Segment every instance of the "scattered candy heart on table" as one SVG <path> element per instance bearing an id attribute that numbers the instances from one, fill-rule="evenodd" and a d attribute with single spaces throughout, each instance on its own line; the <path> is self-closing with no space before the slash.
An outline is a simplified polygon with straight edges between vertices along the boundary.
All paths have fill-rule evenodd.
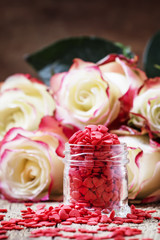
<path id="1" fill-rule="evenodd" d="M 89 210 L 85 209 L 83 205 L 79 203 L 67 205 L 61 204 L 55 207 L 49 206 L 47 209 L 45 204 L 38 204 L 36 207 L 36 211 L 32 209 L 26 205 L 27 209 L 21 211 L 21 218 L 13 218 L 6 220 L 1 221 L 0 234 L 0 239 L 8 239 L 7 231 L 17 230 L 19 231 L 25 228 L 38 228 L 31 231 L 31 238 L 37 238 L 42 236 L 55 237 L 60 237 L 64 238 L 81 240 L 84 239 L 98 240 L 114 238 L 115 239 L 124 239 L 125 236 L 133 236 L 141 234 L 142 230 L 136 228 L 132 228 L 128 226 L 121 227 L 119 226 L 109 226 L 109 224 L 113 223 L 117 225 L 121 225 L 124 223 L 131 223 L 138 224 L 142 223 L 147 219 L 151 219 L 155 218 L 158 222 L 160 219 L 159 217 L 152 217 L 150 213 L 157 212 L 154 210 L 144 210 L 137 208 L 133 205 L 131 207 L 131 214 L 127 214 L 126 218 L 116 217 L 114 209 L 109 215 L 102 215 L 99 210 L 93 212 Z M 96 229 L 79 228 L 80 235 L 74 227 L 61 227 L 63 226 L 56 227 L 56 224 L 67 225 L 71 225 L 72 223 L 92 225 L 97 225 Z M 108 233 L 98 236 L 92 234 L 103 232 L 107 232 Z M 7 209 L 0 209 L 0 212 L 7 214 Z M 71 235 L 67 235 L 62 232 L 75 233 Z M 150 238 L 144 238 L 141 240 L 153 240 Z M 49 228 L 40 228 L 44 226 Z M 158 232 L 159 234 L 159 227 Z"/>

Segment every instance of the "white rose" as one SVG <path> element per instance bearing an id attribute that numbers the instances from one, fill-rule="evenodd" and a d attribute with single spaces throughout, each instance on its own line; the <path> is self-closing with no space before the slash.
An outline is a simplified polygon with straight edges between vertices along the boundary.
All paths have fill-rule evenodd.
<path id="1" fill-rule="evenodd" d="M 137 58 L 132 59 L 128 59 L 121 55 L 113 54 L 111 54 L 106 57 L 97 63 L 102 73 L 104 79 L 108 82 L 110 86 L 114 86 L 114 91 L 117 91 L 117 95 L 118 94 L 121 107 L 120 108 L 120 112 L 118 117 L 118 121 L 122 123 L 126 120 L 127 120 L 129 116 L 129 112 L 133 104 L 133 99 L 134 97 L 137 93 L 139 87 L 143 84 L 145 79 L 147 78 L 145 73 L 136 66 L 137 62 Z"/>
<path id="2" fill-rule="evenodd" d="M 19 74 L 15 74 L 7 79 L 2 85 L 0 92 L 0 139 L 2 139 L 4 135 L 7 131 L 13 127 L 21 127 L 27 130 L 37 130 L 42 117 L 46 115 L 53 115 L 55 108 L 55 104 L 53 99 L 46 86 L 39 82 L 34 79 L 29 79 L 27 75 Z"/>
<path id="3" fill-rule="evenodd" d="M 128 157 L 130 161 L 127 167 L 128 168 L 129 186 L 129 199 L 135 199 L 140 200 L 144 202 L 150 202 L 160 200 L 160 148 L 154 146 L 149 143 L 149 138 L 146 136 L 138 136 L 132 135 L 134 136 L 121 136 L 120 135 L 119 140 L 126 143 L 129 151 Z"/>
<path id="4" fill-rule="evenodd" d="M 63 185 L 63 171 L 64 165 L 62 161 L 64 146 L 66 139 L 56 133 L 43 131 L 30 132 L 25 130 L 21 128 L 13 128 L 8 131 L 1 143 L 0 152 L 0 186 L 1 192 L 7 199 L 20 201 L 27 200 L 32 200 L 32 201 L 54 199 L 62 195 Z"/>
<path id="5" fill-rule="evenodd" d="M 131 118 L 129 122 L 131 124 L 138 128 L 149 130 L 148 129 L 157 136 L 160 136 L 160 78 L 155 78 L 153 79 L 148 79 L 145 83 L 140 89 L 137 96 L 135 98 L 133 103 L 133 107 L 131 110 Z"/>
<path id="6" fill-rule="evenodd" d="M 64 73 L 56 74 L 52 77 L 51 82 L 51 87 L 53 91 L 53 95 L 56 103 L 56 117 L 64 123 L 74 125 L 78 127 L 78 128 L 82 128 L 86 125 L 91 124 L 101 124 L 108 125 L 114 121 L 117 117 L 119 113 L 120 108 L 120 104 L 118 98 L 119 96 L 113 85 L 109 86 L 107 82 L 103 78 L 101 72 L 99 68 L 96 64 L 83 61 L 79 59 L 75 59 L 73 64 L 68 72 Z"/>

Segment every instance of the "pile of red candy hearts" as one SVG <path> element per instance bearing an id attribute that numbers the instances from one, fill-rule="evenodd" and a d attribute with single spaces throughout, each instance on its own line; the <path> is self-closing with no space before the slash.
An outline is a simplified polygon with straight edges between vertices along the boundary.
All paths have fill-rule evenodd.
<path id="1" fill-rule="evenodd" d="M 94 208 L 99 208 L 112 210 L 118 208 L 123 197 L 122 191 L 123 187 L 123 181 L 126 176 L 124 176 L 122 164 L 117 164 L 116 156 L 122 151 L 120 147 L 121 146 L 119 141 L 117 135 L 109 133 L 107 128 L 102 125 L 87 125 L 84 131 L 79 130 L 70 138 L 69 143 L 70 150 L 69 179 L 69 195 L 70 202 L 74 202 L 84 203 L 87 207 Z"/>

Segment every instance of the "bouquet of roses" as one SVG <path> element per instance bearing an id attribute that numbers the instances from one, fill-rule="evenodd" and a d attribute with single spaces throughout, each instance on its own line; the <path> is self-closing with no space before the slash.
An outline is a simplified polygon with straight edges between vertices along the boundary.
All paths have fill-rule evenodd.
<path id="1" fill-rule="evenodd" d="M 119 135 L 120 141 L 127 143 L 129 153 L 128 157 L 130 161 L 128 165 L 129 183 L 129 199 L 136 199 L 145 202 L 160 200 L 160 147 L 159 143 L 160 131 L 160 78 L 156 77 L 148 78 L 145 72 L 137 67 L 137 57 L 128 50 L 124 46 L 98 39 L 86 38 L 80 44 L 78 38 L 59 42 L 52 46 L 28 57 L 28 61 L 37 69 L 44 83 L 34 78 L 27 74 L 16 74 L 11 76 L 2 83 L 0 89 L 0 189 L 3 197 L 8 199 L 21 201 L 26 200 L 38 201 L 39 200 L 60 199 L 62 195 L 63 181 L 63 158 L 64 144 L 73 133 L 89 124 L 102 124 L 108 127 L 112 131 Z M 97 54 L 97 59 L 87 60 L 73 50 L 78 49 L 86 53 L 86 41 L 102 41 L 99 48 L 104 48 L 103 54 Z M 57 56 L 57 50 L 65 43 L 64 52 L 61 56 Z M 93 43 L 89 49 L 93 53 L 97 51 Z M 43 53 L 48 51 L 48 59 Z M 68 56 L 72 62 L 66 60 Z"/>

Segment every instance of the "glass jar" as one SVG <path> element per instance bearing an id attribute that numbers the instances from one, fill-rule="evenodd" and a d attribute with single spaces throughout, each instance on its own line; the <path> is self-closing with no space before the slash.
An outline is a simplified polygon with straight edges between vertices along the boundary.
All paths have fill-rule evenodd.
<path id="1" fill-rule="evenodd" d="M 126 216 L 126 214 L 130 212 L 130 208 L 128 206 L 128 178 L 126 165 L 128 162 L 127 155 L 128 153 L 126 144 L 123 143 L 115 145 L 84 145 L 70 144 L 66 143 L 65 148 L 65 153 L 64 186 L 64 201 L 66 204 L 73 203 L 80 203 L 84 206 L 92 210 L 101 209 L 103 213 L 112 211 L 114 209 L 117 216 Z"/>

